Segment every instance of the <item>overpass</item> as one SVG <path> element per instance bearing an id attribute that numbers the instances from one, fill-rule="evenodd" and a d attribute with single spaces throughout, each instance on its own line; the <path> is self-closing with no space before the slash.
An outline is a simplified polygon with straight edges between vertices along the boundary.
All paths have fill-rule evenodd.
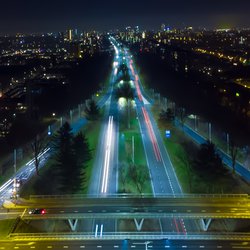
<path id="1" fill-rule="evenodd" d="M 24 208 L 21 219 L 25 221 L 38 220 L 66 220 L 68 221 L 72 231 L 75 231 L 79 220 L 90 219 L 115 220 L 124 219 L 131 219 L 135 222 L 137 230 L 140 232 L 144 219 L 164 219 L 168 218 L 187 219 L 199 219 L 200 224 L 204 231 L 207 231 L 212 219 L 250 219 L 250 200 L 248 195 L 182 195 L 174 195 L 153 197 L 145 195 L 139 196 L 122 195 L 103 197 L 69 196 L 32 196 L 27 200 L 22 200 L 14 207 Z M 30 208 L 46 208 L 47 212 L 45 215 L 29 214 L 28 212 Z"/>

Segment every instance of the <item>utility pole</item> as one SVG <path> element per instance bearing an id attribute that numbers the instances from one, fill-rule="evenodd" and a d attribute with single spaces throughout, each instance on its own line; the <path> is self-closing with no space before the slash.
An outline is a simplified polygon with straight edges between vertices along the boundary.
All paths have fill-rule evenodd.
<path id="1" fill-rule="evenodd" d="M 211 124 L 209 121 L 208 126 L 209 141 L 211 144 L 212 141 L 211 128 Z"/>
<path id="2" fill-rule="evenodd" d="M 228 132 L 226 136 L 227 142 L 227 154 L 229 154 L 229 141 L 230 143 L 229 134 Z"/>
<path id="3" fill-rule="evenodd" d="M 79 103 L 78 108 L 79 120 L 81 117 L 81 103 L 80 105 Z"/>
<path id="4" fill-rule="evenodd" d="M 194 128 L 196 132 L 197 130 L 197 115 L 194 115 Z"/>
<path id="5" fill-rule="evenodd" d="M 73 119 L 73 113 L 71 109 L 70 112 L 70 119 L 72 125 Z"/>
<path id="6" fill-rule="evenodd" d="M 132 136 L 132 161 L 134 165 L 134 136 Z"/>
<path id="7" fill-rule="evenodd" d="M 16 184 L 17 186 L 16 173 L 17 170 L 16 169 L 17 153 L 16 149 L 14 149 L 14 150 L 14 180 L 13 187 L 14 185 L 13 191 L 13 195 L 15 198 L 16 200 L 17 196 L 15 195 L 17 195 Z"/>
<path id="8" fill-rule="evenodd" d="M 64 126 L 63 125 L 63 117 L 61 117 L 60 120 L 60 127 Z"/>

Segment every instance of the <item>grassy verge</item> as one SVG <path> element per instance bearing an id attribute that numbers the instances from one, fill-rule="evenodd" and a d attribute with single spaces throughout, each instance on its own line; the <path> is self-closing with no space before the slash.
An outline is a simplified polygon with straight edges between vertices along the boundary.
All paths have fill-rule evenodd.
<path id="1" fill-rule="evenodd" d="M 86 136 L 88 140 L 90 148 L 92 151 L 92 159 L 88 162 L 85 174 L 86 174 L 84 185 L 83 184 L 84 188 L 82 191 L 79 191 L 79 194 L 87 194 L 88 189 L 91 178 L 93 166 L 95 160 L 97 145 L 98 144 L 99 136 L 101 128 L 101 124 L 102 120 L 100 119 L 97 121 L 89 122 L 86 127 L 83 128 L 82 131 Z M 102 113 L 103 115 L 103 110 Z"/>
<path id="2" fill-rule="evenodd" d="M 158 119 L 159 108 L 155 106 L 152 109 L 153 114 L 158 124 L 161 133 L 164 139 L 165 146 L 169 154 L 171 160 L 175 169 L 176 174 L 184 192 L 189 193 L 250 193 L 250 187 L 239 175 L 234 175 L 228 171 L 223 175 L 213 180 L 208 181 L 209 178 L 204 178 L 203 173 L 197 172 L 194 168 L 192 163 L 198 150 L 199 146 L 197 145 L 181 131 L 173 126 L 172 124 L 160 121 Z M 165 138 L 165 129 L 171 129 L 171 138 Z"/>
<path id="3" fill-rule="evenodd" d="M 16 220 L 17 219 L 8 219 L 4 220 L 1 220 L 0 223 L 0 239 L 3 238 L 7 237 Z"/>
<path id="4" fill-rule="evenodd" d="M 119 152 L 119 164 L 120 162 L 119 171 L 120 169 L 119 176 L 119 191 L 124 193 L 132 193 L 139 194 L 139 192 L 134 181 L 131 180 L 127 175 L 129 166 L 133 163 L 136 167 L 140 167 L 141 171 L 144 171 L 148 173 L 148 179 L 149 179 L 149 174 L 145 154 L 142 140 L 139 127 L 138 121 L 136 117 L 136 113 L 134 109 L 131 109 L 130 120 L 130 128 L 127 127 L 127 115 L 125 109 L 124 112 L 120 112 L 121 116 L 120 115 Z M 145 180 L 143 191 L 143 193 L 152 193 L 152 189 L 150 180 L 149 180 Z M 125 170 L 126 180 L 125 184 L 122 180 L 121 166 L 123 166 Z M 133 161 L 133 154 L 134 156 L 134 164 Z M 133 145 L 133 139 L 134 141 L 134 148 Z"/>
<path id="5" fill-rule="evenodd" d="M 22 188 L 20 192 L 20 197 L 29 197 L 29 195 L 35 194 L 39 195 L 40 194 L 56 194 L 59 187 L 58 183 L 51 175 L 51 170 L 55 163 L 52 158 L 47 161 L 45 166 L 40 170 L 40 174 L 38 177 L 35 173 L 30 179 Z M 92 169 L 95 155 L 96 147 L 98 141 L 99 133 L 101 125 L 101 118 L 100 120 L 88 122 L 81 130 L 86 136 L 88 140 L 90 148 L 92 151 L 92 159 L 87 162 L 87 166 L 85 170 L 85 178 L 82 185 L 83 187 L 77 194 L 86 194 L 92 172 Z M 101 116 L 103 115 L 103 111 L 101 111 Z M 46 185 L 43 184 L 46 183 Z"/>

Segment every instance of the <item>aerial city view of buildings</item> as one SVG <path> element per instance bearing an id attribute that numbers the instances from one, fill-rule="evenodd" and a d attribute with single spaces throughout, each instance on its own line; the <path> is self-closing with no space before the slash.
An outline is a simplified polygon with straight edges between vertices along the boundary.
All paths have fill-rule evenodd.
<path id="1" fill-rule="evenodd" d="M 67 13 L 59 4 L 52 3 L 46 20 L 41 17 L 45 6 L 15 3 L 26 15 L 14 10 L 12 22 L 7 17 L 11 3 L 5 3 L 0 29 L 0 249 L 95 249 L 99 248 L 142 249 L 217 249 L 250 248 L 250 207 L 249 203 L 250 183 L 250 21 L 246 11 L 250 5 L 242 0 L 238 5 L 233 1 L 218 3 L 218 13 L 207 0 L 202 7 L 197 1 L 186 2 L 178 1 L 186 10 L 185 14 L 175 3 L 138 3 L 119 3 L 114 7 L 114 2 L 99 3 L 95 0 L 85 6 L 80 2 L 73 15 L 68 12 L 73 21 L 64 18 Z M 228 25 L 214 25 L 216 15 L 229 15 Z M 84 24 L 75 18 L 84 6 L 91 12 L 85 12 Z M 56 26 L 52 17 L 59 18 L 61 25 Z M 100 6 L 106 13 L 105 17 L 98 10 Z M 237 20 L 239 25 L 230 24 Z M 35 16 L 34 9 L 39 10 Z M 235 16 L 231 18 L 233 9 Z M 167 15 L 161 8 L 165 8 Z"/>

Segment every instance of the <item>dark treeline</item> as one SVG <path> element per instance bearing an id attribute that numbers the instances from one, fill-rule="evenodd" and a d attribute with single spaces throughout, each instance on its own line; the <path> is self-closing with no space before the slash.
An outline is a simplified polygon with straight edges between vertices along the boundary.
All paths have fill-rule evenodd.
<path id="1" fill-rule="evenodd" d="M 135 56 L 139 72 L 142 76 L 147 87 L 152 88 L 163 96 L 170 98 L 173 101 L 180 107 L 184 107 L 188 113 L 191 113 L 200 115 L 210 122 L 219 126 L 225 131 L 229 132 L 245 143 L 249 143 L 248 139 L 245 135 L 250 133 L 250 127 L 247 119 L 242 117 L 238 112 L 233 112 L 229 109 L 221 105 L 219 98 L 212 84 L 204 79 L 202 79 L 198 76 L 193 74 L 185 74 L 182 72 L 177 72 L 165 61 L 156 55 L 151 53 L 140 53 Z"/>

